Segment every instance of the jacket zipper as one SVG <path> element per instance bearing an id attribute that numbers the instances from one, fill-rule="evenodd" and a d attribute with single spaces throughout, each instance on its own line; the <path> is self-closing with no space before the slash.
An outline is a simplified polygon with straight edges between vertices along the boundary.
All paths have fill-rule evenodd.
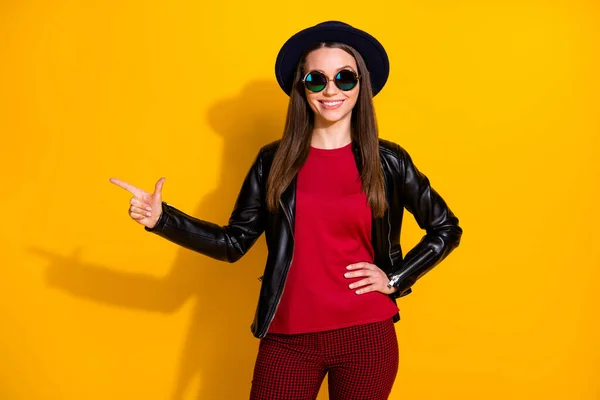
<path id="1" fill-rule="evenodd" d="M 430 254 L 433 253 L 433 249 L 429 248 L 425 253 L 420 255 L 417 259 L 413 261 L 413 265 L 417 265 L 423 260 Z M 398 273 L 392 278 L 388 284 L 388 287 L 392 287 L 397 283 L 400 278 L 400 274 Z"/>
<path id="2" fill-rule="evenodd" d="M 391 250 L 392 246 L 391 241 L 391 222 L 390 217 L 391 211 L 389 207 L 389 201 L 388 203 L 387 217 L 388 221 L 388 233 L 387 237 L 388 241 L 388 256 L 390 260 L 391 265 L 393 268 L 394 263 L 391 254 Z M 384 180 L 383 181 L 384 185 L 384 189 L 387 199 L 387 187 L 386 182 L 385 173 L 383 173 L 383 164 L 382 166 L 382 171 Z"/>
<path id="3" fill-rule="evenodd" d="M 273 309 L 268 317 L 268 321 L 264 328 L 262 332 L 260 332 L 259 337 L 262 338 L 266 333 L 274 317 L 282 296 L 288 271 L 293 260 L 294 254 L 295 246 L 292 247 L 292 256 L 288 262 L 285 270 L 285 274 L 283 278 L 283 282 L 280 286 L 280 292 L 277 297 L 277 301 Z M 292 227 L 291 220 L 286 211 L 282 201 L 279 198 L 279 203 L 281 204 L 282 210 L 285 215 L 287 221 L 289 226 L 291 234 L 295 245 L 295 243 L 295 239 Z"/>
<path id="4" fill-rule="evenodd" d="M 390 215 L 391 213 L 389 209 L 388 210 L 388 254 L 392 268 L 394 264 L 393 259 L 391 255 L 391 250 L 392 246 L 391 241 L 391 224 Z"/>

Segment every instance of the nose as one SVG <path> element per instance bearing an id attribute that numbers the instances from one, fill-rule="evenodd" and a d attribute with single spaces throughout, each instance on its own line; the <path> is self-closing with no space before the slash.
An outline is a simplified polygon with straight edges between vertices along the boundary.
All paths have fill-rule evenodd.
<path id="1" fill-rule="evenodd" d="M 323 93 L 327 96 L 333 96 L 337 95 L 339 90 L 338 89 L 333 79 L 329 79 L 325 88 L 323 91 Z"/>

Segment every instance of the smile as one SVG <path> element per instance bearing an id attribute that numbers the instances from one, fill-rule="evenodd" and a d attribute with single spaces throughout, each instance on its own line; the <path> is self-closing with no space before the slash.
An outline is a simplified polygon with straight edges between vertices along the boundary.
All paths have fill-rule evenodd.
<path id="1" fill-rule="evenodd" d="M 326 109 L 335 109 L 339 107 L 343 102 L 345 100 L 342 100 L 338 101 L 319 101 L 323 106 Z"/>

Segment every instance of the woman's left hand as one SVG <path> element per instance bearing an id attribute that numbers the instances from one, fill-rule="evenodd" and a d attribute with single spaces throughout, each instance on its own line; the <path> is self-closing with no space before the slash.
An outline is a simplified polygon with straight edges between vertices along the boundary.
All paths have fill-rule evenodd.
<path id="1" fill-rule="evenodd" d="M 370 292 L 377 291 L 386 294 L 390 294 L 396 291 L 398 288 L 388 288 L 387 285 L 389 280 L 385 272 L 375 265 L 367 262 L 361 262 L 349 265 L 346 268 L 351 271 L 344 274 L 345 278 L 361 277 L 366 277 L 364 279 L 357 281 L 349 285 L 350 289 L 360 288 L 356 291 L 356 294 L 364 294 Z"/>

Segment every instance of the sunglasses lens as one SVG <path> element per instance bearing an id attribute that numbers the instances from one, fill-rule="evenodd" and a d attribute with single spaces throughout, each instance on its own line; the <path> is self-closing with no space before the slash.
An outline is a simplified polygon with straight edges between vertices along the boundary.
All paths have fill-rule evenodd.
<path id="1" fill-rule="evenodd" d="M 335 77 L 335 82 L 338 87 L 339 88 L 344 91 L 348 91 L 354 88 L 358 81 L 356 75 L 352 71 L 348 70 L 342 70 L 337 73 Z"/>
<path id="2" fill-rule="evenodd" d="M 305 86 L 309 91 L 316 92 L 320 92 L 326 87 L 327 83 L 327 79 L 322 73 L 316 72 L 310 72 L 305 78 Z"/>

